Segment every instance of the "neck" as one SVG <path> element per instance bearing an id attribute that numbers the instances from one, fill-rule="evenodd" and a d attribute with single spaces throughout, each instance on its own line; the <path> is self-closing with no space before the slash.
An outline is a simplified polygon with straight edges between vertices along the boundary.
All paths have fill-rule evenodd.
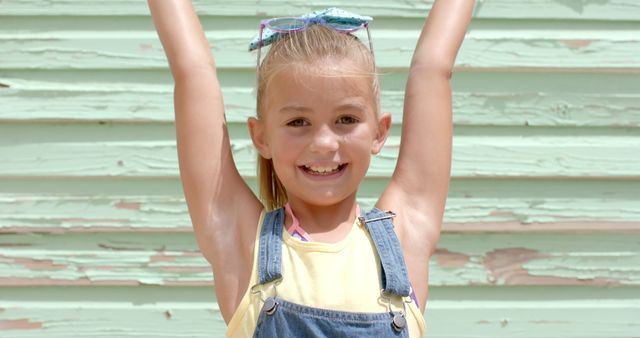
<path id="1" fill-rule="evenodd" d="M 289 197 L 289 204 L 296 218 L 298 219 L 301 226 L 315 241 L 321 241 L 334 242 L 344 237 L 350 228 L 357 216 L 357 203 L 354 194 L 336 204 L 328 205 L 317 205 L 306 203 L 305 201 Z M 286 221 L 287 227 L 292 224 L 292 220 L 288 219 Z"/>

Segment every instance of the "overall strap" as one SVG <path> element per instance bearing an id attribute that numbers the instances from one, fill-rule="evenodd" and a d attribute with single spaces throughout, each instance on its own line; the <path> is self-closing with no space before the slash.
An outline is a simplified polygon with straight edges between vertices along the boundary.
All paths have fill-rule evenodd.
<path id="1" fill-rule="evenodd" d="M 382 211 L 374 207 L 371 211 L 360 217 L 360 221 L 363 222 L 371 236 L 378 254 L 380 258 L 382 267 L 382 286 L 385 293 L 404 297 L 410 295 L 410 285 L 407 270 L 402 251 L 399 241 L 395 233 L 392 219 L 395 215 L 392 213 Z"/>
<path id="2" fill-rule="evenodd" d="M 284 219 L 284 208 L 279 208 L 266 213 L 263 220 L 262 227 L 259 239 L 258 267 L 259 283 L 264 284 L 281 278 L 282 235 Z"/>

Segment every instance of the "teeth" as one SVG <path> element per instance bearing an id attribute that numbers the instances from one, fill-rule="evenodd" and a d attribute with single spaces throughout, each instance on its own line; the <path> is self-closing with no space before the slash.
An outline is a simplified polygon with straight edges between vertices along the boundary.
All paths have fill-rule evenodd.
<path id="1" fill-rule="evenodd" d="M 339 165 L 337 165 L 333 167 L 323 167 L 309 166 L 305 165 L 304 167 L 310 171 L 320 174 L 324 174 L 331 173 L 337 171 L 338 171 Z"/>

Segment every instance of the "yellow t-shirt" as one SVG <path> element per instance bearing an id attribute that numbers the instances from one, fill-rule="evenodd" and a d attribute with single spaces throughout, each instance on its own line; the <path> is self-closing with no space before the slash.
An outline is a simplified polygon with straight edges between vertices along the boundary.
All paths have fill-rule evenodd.
<path id="1" fill-rule="evenodd" d="M 273 282 L 254 287 L 254 291 L 261 291 L 263 295 L 251 292 L 251 286 L 258 284 L 257 261 L 258 257 L 259 237 L 265 212 L 260 217 L 256 237 L 252 272 L 248 289 L 228 324 L 227 337 L 240 338 L 253 336 L 262 305 L 261 299 L 275 295 L 290 302 L 313 307 L 342 311 L 361 312 L 388 312 L 388 302 L 380 297 L 380 260 L 376 253 L 374 244 L 366 228 L 357 220 L 347 236 L 338 243 L 304 242 L 294 238 L 283 229 L 282 260 L 282 281 L 274 288 Z M 405 297 L 406 305 L 406 316 L 410 337 L 414 338 L 423 337 L 427 328 L 423 316 L 416 304 L 409 297 Z M 396 312 L 402 309 L 402 302 L 397 296 L 391 302 L 391 309 Z"/>

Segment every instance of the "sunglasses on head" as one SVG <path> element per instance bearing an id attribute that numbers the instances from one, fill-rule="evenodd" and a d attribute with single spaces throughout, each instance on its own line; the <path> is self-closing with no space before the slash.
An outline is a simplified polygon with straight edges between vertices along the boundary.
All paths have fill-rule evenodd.
<path id="1" fill-rule="evenodd" d="M 348 34 L 366 28 L 369 45 L 369 49 L 373 57 L 373 46 L 368 23 L 372 18 L 350 13 L 336 8 L 330 8 L 325 10 L 315 12 L 299 17 L 285 17 L 266 19 L 261 21 L 259 27 L 259 34 L 250 45 L 249 51 L 256 49 L 258 50 L 256 62 L 256 91 L 259 84 L 259 69 L 261 61 L 261 51 L 262 47 L 271 44 L 281 38 L 283 35 L 302 31 L 316 24 L 321 25 L 342 33 Z"/>

